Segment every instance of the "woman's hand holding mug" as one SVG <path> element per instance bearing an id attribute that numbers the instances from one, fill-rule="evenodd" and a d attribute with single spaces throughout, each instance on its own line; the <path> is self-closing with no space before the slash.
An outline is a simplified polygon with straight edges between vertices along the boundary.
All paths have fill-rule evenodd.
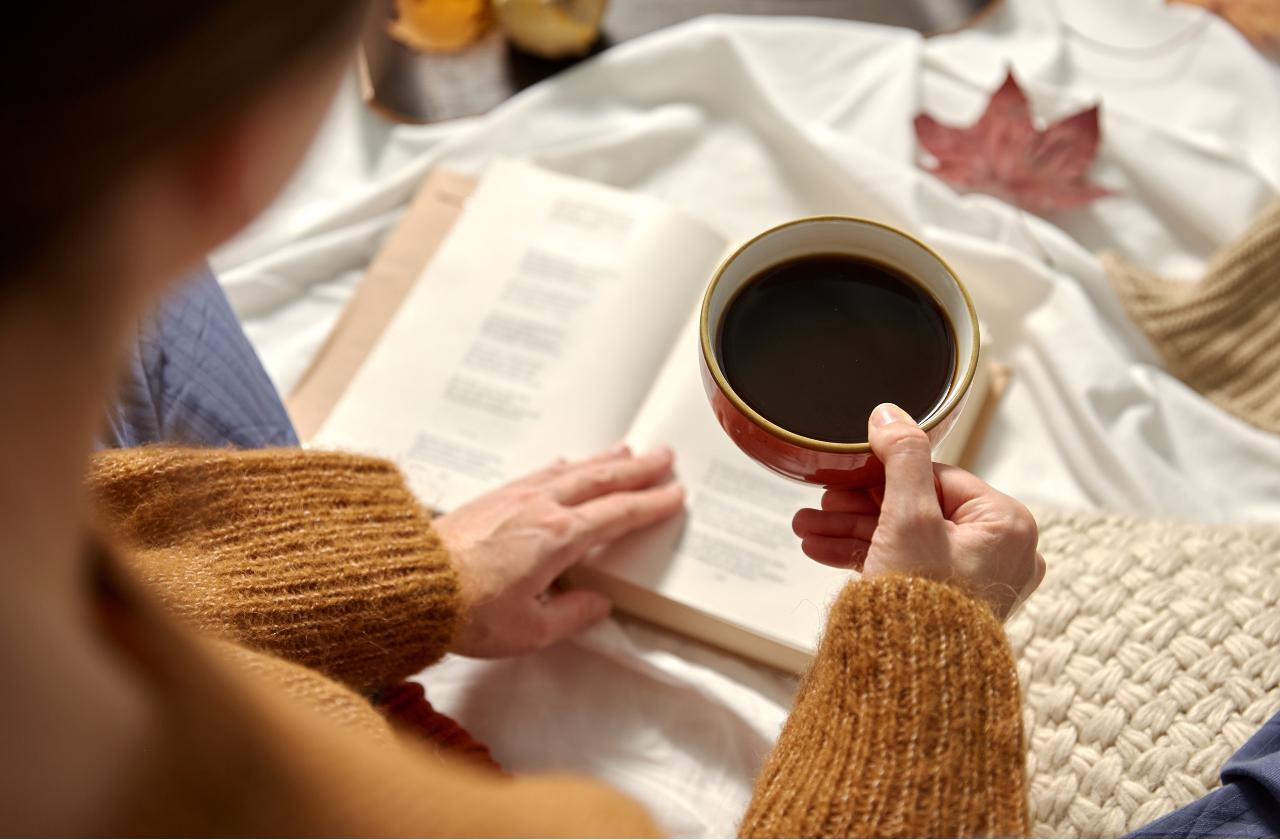
<path id="1" fill-rule="evenodd" d="M 803 509 L 794 516 L 793 527 L 808 557 L 828 565 L 860 570 L 866 578 L 899 573 L 955 583 L 989 602 L 998 618 L 1006 619 L 1037 587 L 1045 575 L 1045 560 L 1037 553 L 1037 525 L 1026 507 L 960 468 L 931 463 L 930 440 L 909 415 L 890 403 L 877 407 L 869 421 L 869 442 L 876 457 L 885 465 L 884 489 L 828 490 L 822 498 L 822 510 Z"/>

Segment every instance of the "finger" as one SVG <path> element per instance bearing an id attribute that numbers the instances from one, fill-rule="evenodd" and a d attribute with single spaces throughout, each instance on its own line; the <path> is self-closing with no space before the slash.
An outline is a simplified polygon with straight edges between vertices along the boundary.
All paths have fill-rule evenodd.
<path id="1" fill-rule="evenodd" d="M 665 520 L 683 509 L 684 487 L 675 481 L 660 486 L 644 490 L 619 492 L 583 503 L 574 509 L 581 524 L 575 539 L 575 548 L 578 556 L 596 546 L 611 542 L 631 532 Z"/>
<path id="2" fill-rule="evenodd" d="M 943 464 L 934 464 L 934 471 L 942 504 L 942 511 L 944 516 L 951 519 L 957 510 L 966 503 L 987 496 L 995 495 L 1003 496 L 983 480 L 961 468 Z"/>
<path id="3" fill-rule="evenodd" d="M 942 513 L 935 487 L 930 443 L 927 436 L 907 413 L 893 404 L 885 403 L 875 408 L 868 422 L 869 441 L 873 452 L 885 467 L 885 480 L 882 514 L 891 515 L 896 521 L 919 524 L 941 521 Z"/>
<path id="4" fill-rule="evenodd" d="M 530 580 L 537 588 L 545 588 L 595 547 L 604 545 L 629 533 L 660 522 L 677 514 L 683 509 L 684 487 L 674 481 L 660 486 L 644 490 L 619 492 L 568 509 L 574 523 L 560 550 L 548 553 L 540 561 L 539 570 Z"/>
<path id="5" fill-rule="evenodd" d="M 622 458 L 630 455 L 631 451 L 629 446 L 623 443 L 618 443 L 585 459 L 574 461 L 561 457 L 546 466 L 512 482 L 512 486 L 535 486 L 545 484 L 562 476 L 569 471 L 583 466 L 602 463 Z"/>
<path id="6" fill-rule="evenodd" d="M 822 564 L 839 568 L 861 571 L 870 547 L 869 541 L 853 538 L 842 538 L 823 536 L 809 536 L 802 540 L 801 549 L 808 557 Z"/>
<path id="7" fill-rule="evenodd" d="M 870 541 L 875 530 L 879 515 L 846 513 L 809 509 L 802 509 L 793 517 L 792 526 L 796 535 L 802 538 L 809 536 L 821 536 L 853 538 Z"/>
<path id="8" fill-rule="evenodd" d="M 876 506 L 876 510 L 880 511 L 883 505 L 885 490 L 883 485 L 867 488 L 865 492 Z M 942 505 L 944 510 L 944 516 L 947 512 L 944 502 L 943 488 L 936 471 L 940 467 L 947 466 L 938 463 L 934 463 L 935 472 L 934 481 L 934 489 L 940 505 Z"/>
<path id="9" fill-rule="evenodd" d="M 553 595 L 543 602 L 541 607 L 542 627 L 539 647 L 545 647 L 577 634 L 607 617 L 611 609 L 611 604 L 608 598 L 601 594 L 590 590 L 577 589 Z"/>
<path id="10" fill-rule="evenodd" d="M 577 466 L 548 484 L 552 497 L 566 506 L 572 506 L 616 492 L 646 489 L 665 480 L 670 472 L 674 457 L 670 448 L 662 447 L 638 456 L 612 459 Z"/>
<path id="11" fill-rule="evenodd" d="M 839 489 L 825 491 L 821 500 L 821 508 L 826 511 L 878 515 L 880 510 L 879 500 L 873 497 L 867 490 L 861 489 L 847 490 Z"/>

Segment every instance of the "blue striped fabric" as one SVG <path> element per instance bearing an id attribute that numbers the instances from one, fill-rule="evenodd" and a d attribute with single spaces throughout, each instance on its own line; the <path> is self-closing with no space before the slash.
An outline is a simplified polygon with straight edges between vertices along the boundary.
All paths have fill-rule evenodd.
<path id="1" fill-rule="evenodd" d="M 160 442 L 197 446 L 252 448 L 298 445 L 298 438 L 279 396 L 242 329 L 215 277 L 206 267 L 181 284 L 141 326 L 137 342 L 131 351 L 128 372 L 115 405 L 109 408 L 105 445 L 113 447 L 129 447 Z"/>

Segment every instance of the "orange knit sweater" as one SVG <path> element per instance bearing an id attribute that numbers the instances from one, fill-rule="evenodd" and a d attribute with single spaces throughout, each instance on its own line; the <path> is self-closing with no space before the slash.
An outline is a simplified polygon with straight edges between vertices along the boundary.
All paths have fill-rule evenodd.
<path id="1" fill-rule="evenodd" d="M 597 782 L 568 776 L 504 777 L 396 734 L 366 699 L 443 656 L 462 612 L 456 575 L 425 514 L 389 463 L 352 456 L 291 450 L 247 452 L 149 449 L 101 453 L 91 465 L 89 482 L 114 547 L 95 558 L 96 608 L 112 649 L 152 699 L 155 720 L 147 743 L 119 780 L 116 811 L 100 829 L 105 833 L 308 835 L 653 835 L 656 828 L 640 806 Z M 832 606 L 826 635 L 741 826 L 743 836 L 1020 835 L 1027 831 L 1019 687 L 1001 626 L 983 604 L 950 587 L 916 578 L 852 582 Z"/>

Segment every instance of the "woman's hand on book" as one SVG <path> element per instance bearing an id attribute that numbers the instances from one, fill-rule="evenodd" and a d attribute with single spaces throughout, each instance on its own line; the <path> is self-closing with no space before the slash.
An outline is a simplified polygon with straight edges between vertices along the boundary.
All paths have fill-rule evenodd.
<path id="1" fill-rule="evenodd" d="M 453 558 L 461 581 L 465 614 L 451 650 L 465 656 L 493 658 L 516 655 L 540 649 L 580 631 L 604 618 L 611 608 L 607 597 L 587 590 L 554 591 L 552 585 L 559 576 L 595 548 L 676 514 L 683 506 L 683 489 L 671 480 L 672 452 L 664 448 L 638 456 L 622 445 L 583 461 L 562 461 L 491 492 L 435 520 L 434 525 Z"/>
<path id="2" fill-rule="evenodd" d="M 893 574 L 914 575 L 955 583 L 989 602 L 998 617 L 1004 620 L 1039 584 L 1045 573 L 1044 559 L 1038 554 L 1036 522 L 1025 506 L 960 468 L 931 463 L 930 441 L 909 415 L 893 405 L 878 406 L 869 421 L 869 439 L 873 452 L 884 463 L 886 478 L 883 489 L 827 491 L 822 498 L 822 510 L 804 509 L 797 513 L 792 524 L 807 555 L 824 564 L 863 571 L 864 577 Z"/>

